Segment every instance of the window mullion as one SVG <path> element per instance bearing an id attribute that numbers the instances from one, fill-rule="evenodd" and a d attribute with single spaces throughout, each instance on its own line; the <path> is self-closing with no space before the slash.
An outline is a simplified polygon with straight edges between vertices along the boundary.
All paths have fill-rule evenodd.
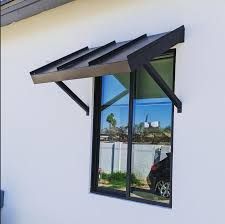
<path id="1" fill-rule="evenodd" d="M 95 78 L 95 85 L 94 106 L 94 113 L 95 121 L 93 124 L 93 130 L 95 130 L 94 132 L 92 146 L 93 144 L 92 159 L 92 178 L 91 189 L 92 191 L 96 191 L 97 187 L 98 177 L 99 159 L 100 141 L 100 128 L 101 112 L 100 114 L 101 108 L 101 104 L 102 86 L 102 82 L 101 77 L 97 77 L 99 78 Z"/>
<path id="2" fill-rule="evenodd" d="M 133 126 L 133 106 L 135 87 L 135 82 L 136 72 L 131 72 L 130 75 L 130 85 L 129 102 L 129 110 L 128 127 L 128 143 L 127 160 L 127 172 L 126 189 L 126 198 L 128 198 L 130 197 L 131 181 L 131 168 L 132 150 L 132 144 Z"/>

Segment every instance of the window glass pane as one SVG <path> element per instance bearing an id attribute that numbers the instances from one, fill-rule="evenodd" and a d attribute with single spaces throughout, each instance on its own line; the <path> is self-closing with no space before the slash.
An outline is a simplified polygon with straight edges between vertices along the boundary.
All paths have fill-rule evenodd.
<path id="1" fill-rule="evenodd" d="M 122 93 L 128 93 L 129 89 L 129 74 L 123 73 L 124 74 L 109 75 L 103 76 L 102 79 L 102 95 L 101 100 L 102 105 L 109 104 L 111 100 L 118 96 Z M 115 104 L 119 104 L 121 102 L 119 101 L 115 101 Z M 128 97 L 128 94 L 127 95 Z"/>
<path id="2" fill-rule="evenodd" d="M 134 103 L 133 132 L 132 154 L 131 169 L 131 196 L 164 203 L 169 203 L 171 193 L 170 191 L 171 169 L 170 171 L 171 155 L 172 113 L 173 113 L 172 104 L 170 100 L 144 69 L 136 74 L 135 91 Z M 157 60 L 151 63 L 171 88 L 173 87 L 173 58 L 166 58 Z"/>
<path id="3" fill-rule="evenodd" d="M 99 164 L 98 186 L 122 191 L 126 191 L 126 179 L 127 161 L 127 157 L 128 123 L 129 99 L 129 84 L 130 74 L 117 74 L 115 75 L 107 75 L 102 77 L 102 92 L 101 113 L 100 136 Z"/>

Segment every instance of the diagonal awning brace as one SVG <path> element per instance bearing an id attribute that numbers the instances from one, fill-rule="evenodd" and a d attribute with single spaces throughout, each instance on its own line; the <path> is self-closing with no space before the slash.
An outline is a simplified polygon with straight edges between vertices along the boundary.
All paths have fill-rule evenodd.
<path id="1" fill-rule="evenodd" d="M 75 93 L 66 85 L 61 81 L 60 82 L 56 82 L 57 85 L 67 94 L 82 108 L 86 111 L 86 115 L 89 115 L 89 108 Z"/>
<path id="2" fill-rule="evenodd" d="M 174 30 L 149 36 L 145 34 L 138 37 L 132 40 L 120 42 L 112 41 L 100 47 L 89 48 L 88 46 L 67 55 L 30 72 L 31 78 L 35 84 L 51 82 L 55 82 L 61 88 L 88 113 L 89 109 L 87 105 L 66 86 L 62 81 L 84 78 L 97 77 L 109 74 L 128 73 L 138 70 L 144 67 L 151 76 L 163 90 L 177 108 L 180 113 L 182 109 L 182 103 L 153 67 L 149 64 L 151 60 L 167 52 L 171 48 L 180 43 L 184 43 L 185 31 L 185 26 L 180 26 Z M 118 98 L 122 97 L 125 92 L 118 96 Z M 103 106 L 108 107 L 108 104 Z M 117 98 L 113 99 L 117 101 Z M 113 101 L 107 103 L 112 103 Z"/>
<path id="3" fill-rule="evenodd" d="M 153 79 L 164 92 L 177 108 L 177 112 L 180 113 L 182 112 L 182 103 L 163 79 L 160 75 L 154 68 L 150 63 L 142 65 L 147 72 Z"/>

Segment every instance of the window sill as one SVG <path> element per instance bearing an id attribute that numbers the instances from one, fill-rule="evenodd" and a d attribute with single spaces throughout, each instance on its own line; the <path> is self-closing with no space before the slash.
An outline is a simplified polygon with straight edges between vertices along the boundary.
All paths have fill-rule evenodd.
<path id="1" fill-rule="evenodd" d="M 161 202 L 152 201 L 144 199 L 132 197 L 126 197 L 126 193 L 121 192 L 117 191 L 112 191 L 105 188 L 99 188 L 96 190 L 91 189 L 90 192 L 92 194 L 94 194 L 108 197 L 112 198 L 116 198 L 128 201 L 131 201 L 141 203 L 147 204 L 154 205 L 166 208 L 172 209 L 172 202 L 171 202 L 168 204 Z"/>

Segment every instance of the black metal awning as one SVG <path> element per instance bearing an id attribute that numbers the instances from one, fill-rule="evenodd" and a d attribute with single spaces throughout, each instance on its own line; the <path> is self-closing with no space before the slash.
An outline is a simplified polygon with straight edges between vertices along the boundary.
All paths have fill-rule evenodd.
<path id="1" fill-rule="evenodd" d="M 178 109 L 180 113 L 182 105 L 180 100 L 176 96 L 150 64 L 149 62 L 154 58 L 164 53 L 177 44 L 184 42 L 184 33 L 185 29 L 183 25 L 178 28 L 169 32 L 148 36 L 145 34 L 132 40 L 117 43 L 113 41 L 102 46 L 94 48 L 85 47 L 79 50 L 41 67 L 31 72 L 30 72 L 33 82 L 36 84 L 40 83 L 55 82 L 75 100 L 78 97 L 69 90 L 62 81 L 82 78 L 95 77 L 113 73 L 132 72 L 144 68 L 164 91 Z M 78 102 L 87 113 L 88 114 L 89 109 L 86 105 L 82 105 L 83 102 Z"/>

